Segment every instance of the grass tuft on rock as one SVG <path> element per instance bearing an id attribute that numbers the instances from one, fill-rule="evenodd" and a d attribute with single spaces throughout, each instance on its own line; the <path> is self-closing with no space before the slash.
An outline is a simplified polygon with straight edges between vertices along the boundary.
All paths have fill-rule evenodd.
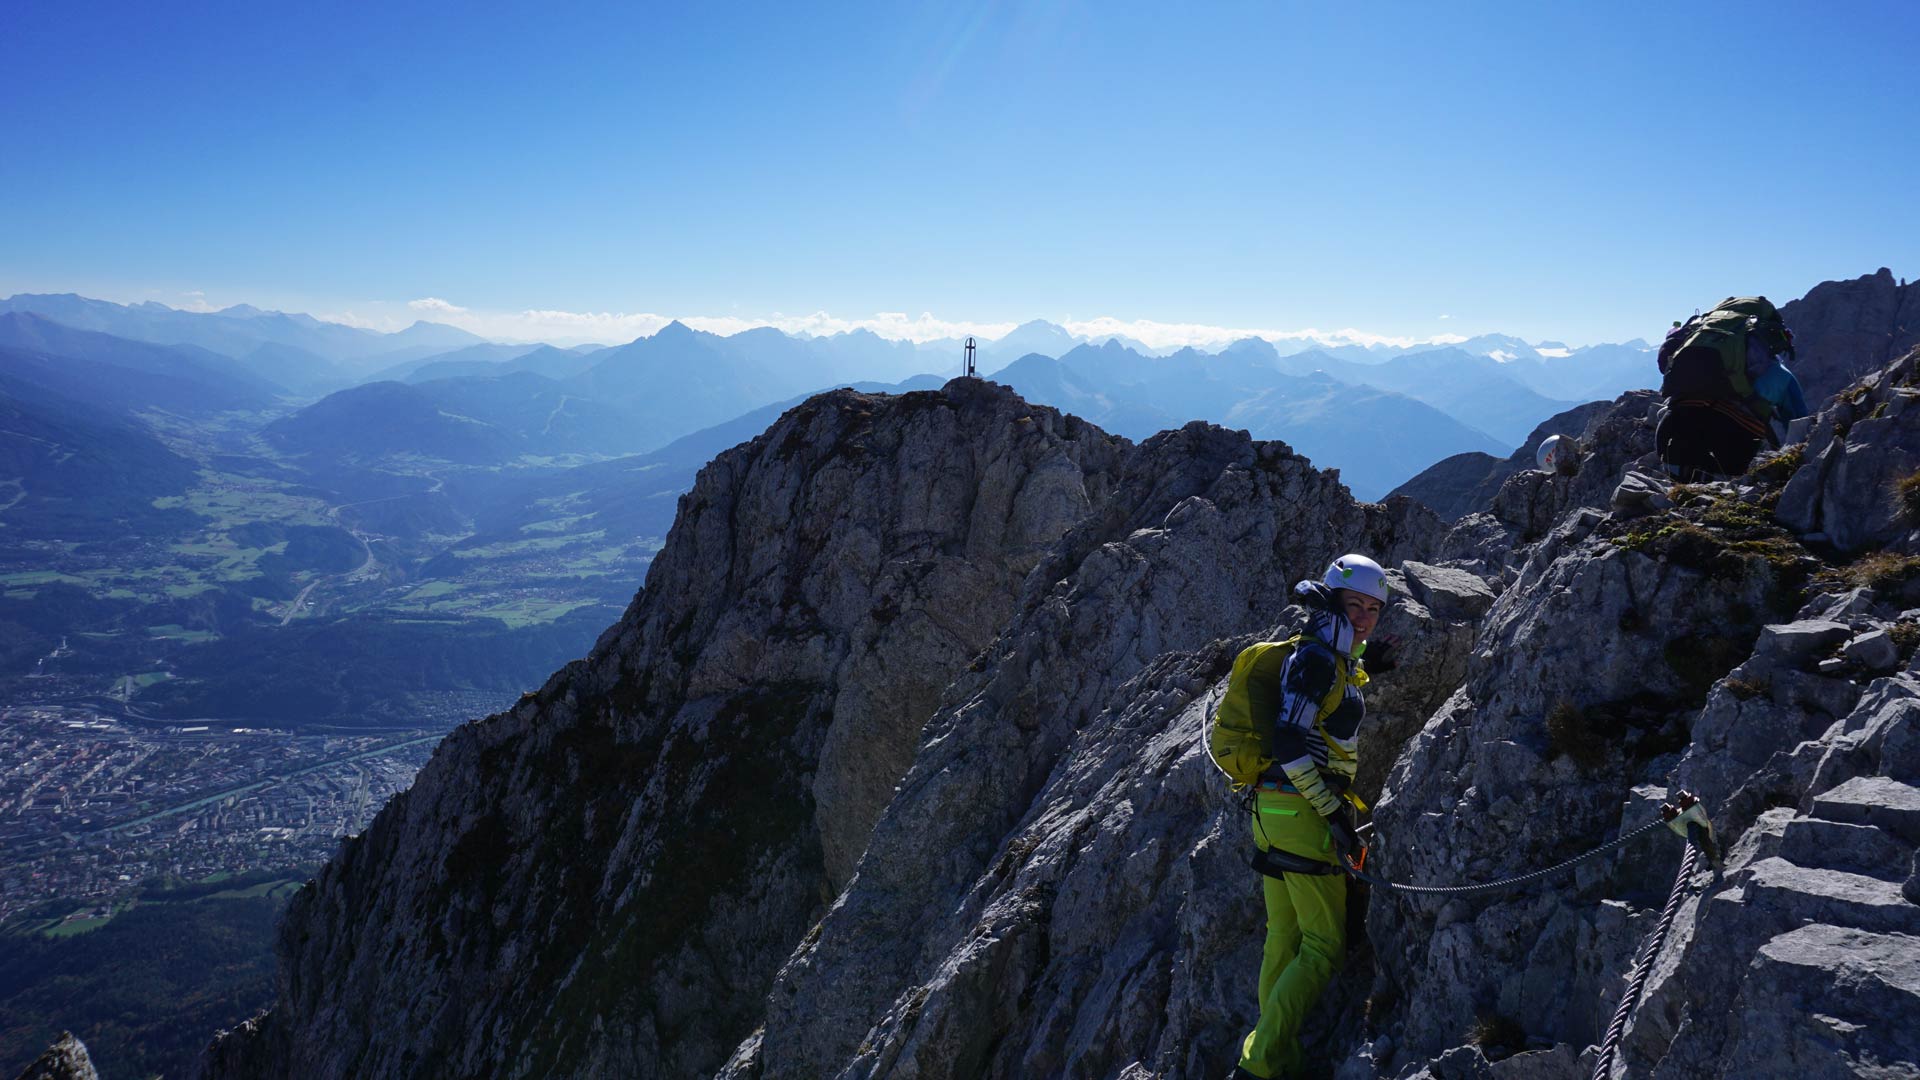
<path id="1" fill-rule="evenodd" d="M 1478 1014 L 1474 1023 L 1467 1033 L 1467 1038 L 1478 1047 L 1489 1061 L 1497 1061 L 1518 1053 L 1527 1047 L 1527 1034 L 1521 1024 L 1513 1018 L 1497 1012 L 1485 1011 Z"/>
<path id="2" fill-rule="evenodd" d="M 1920 622 L 1901 620 L 1888 627 L 1889 634 L 1895 644 L 1903 664 L 1909 662 L 1920 645 Z"/>
<path id="3" fill-rule="evenodd" d="M 1785 613 L 1799 607 L 1807 580 L 1820 563 L 1788 532 L 1774 523 L 1771 498 L 1749 503 L 1729 494 L 1710 499 L 1698 498 L 1688 510 L 1632 522 L 1611 538 L 1615 546 L 1703 573 L 1711 580 L 1726 582 L 1751 581 L 1755 575 L 1766 575 L 1771 606 Z"/>
<path id="4" fill-rule="evenodd" d="M 1917 470 L 1895 480 L 1893 485 L 1896 507 L 1909 523 L 1920 523 L 1920 470 Z"/>
<path id="5" fill-rule="evenodd" d="M 1892 591 L 1920 578 L 1920 558 L 1887 551 L 1877 551 L 1866 554 L 1850 564 L 1824 572 L 1818 577 L 1822 583 L 1847 587 L 1868 587 L 1878 591 Z"/>
<path id="6" fill-rule="evenodd" d="M 1748 475 L 1759 482 L 1770 484 L 1783 484 L 1803 465 L 1805 453 L 1805 443 L 1797 443 L 1770 454 L 1764 454 L 1757 458 L 1748 471 Z"/>
<path id="7" fill-rule="evenodd" d="M 1769 530 L 1774 524 L 1772 514 L 1760 506 L 1731 497 L 1723 497 L 1712 502 L 1701 516 L 1700 520 L 1703 525 L 1730 530 Z"/>

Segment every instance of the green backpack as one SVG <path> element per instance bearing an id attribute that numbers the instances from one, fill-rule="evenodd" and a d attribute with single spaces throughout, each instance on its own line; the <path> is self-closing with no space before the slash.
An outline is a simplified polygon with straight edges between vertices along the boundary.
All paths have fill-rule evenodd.
<path id="1" fill-rule="evenodd" d="M 1763 297 L 1728 298 L 1704 314 L 1695 316 L 1671 330 L 1658 352 L 1658 364 L 1663 377 L 1661 394 L 1668 403 L 1710 405 L 1729 415 L 1757 434 L 1764 433 L 1774 405 L 1756 393 L 1748 367 L 1749 338 L 1756 338 L 1768 353 L 1793 355 L 1792 336 L 1774 305 Z"/>
<path id="2" fill-rule="evenodd" d="M 1271 740 L 1282 697 L 1280 675 L 1283 664 L 1304 638 L 1300 634 L 1281 642 L 1258 642 L 1240 652 L 1233 665 L 1226 691 L 1208 727 L 1208 750 L 1212 759 L 1236 791 L 1256 783 L 1273 762 Z M 1316 725 L 1322 725 L 1340 707 L 1347 686 L 1363 687 L 1369 681 L 1362 666 L 1336 656 L 1336 677 L 1317 714 Z M 1326 738 L 1330 752 L 1346 757 L 1335 740 Z"/>

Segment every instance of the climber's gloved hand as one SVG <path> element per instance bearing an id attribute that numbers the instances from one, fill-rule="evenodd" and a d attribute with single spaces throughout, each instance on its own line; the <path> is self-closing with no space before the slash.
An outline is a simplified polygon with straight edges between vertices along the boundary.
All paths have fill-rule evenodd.
<path id="1" fill-rule="evenodd" d="M 1334 851 L 1343 865 L 1360 850 L 1361 845 L 1356 832 L 1347 815 L 1342 813 L 1326 819 Z"/>
<path id="2" fill-rule="evenodd" d="M 1370 639 L 1367 643 L 1363 656 L 1365 668 L 1369 674 L 1382 674 L 1393 670 L 1397 665 L 1397 657 L 1400 640 L 1398 635 L 1386 634 Z"/>

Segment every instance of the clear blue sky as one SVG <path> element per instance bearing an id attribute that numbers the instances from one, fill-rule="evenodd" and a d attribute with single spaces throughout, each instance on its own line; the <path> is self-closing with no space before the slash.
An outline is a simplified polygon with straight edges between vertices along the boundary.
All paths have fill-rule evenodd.
<path id="1" fill-rule="evenodd" d="M 1411 335 L 1494 330 L 1580 342 L 1655 335 L 1669 318 L 1737 291 L 1791 298 L 1820 280 L 1891 269 L 1920 276 L 1920 140 L 1915 111 L 1920 4 L 1107 4 L 638 4 L 74 3 L 11 3 L 0 38 L 0 292 L 68 290 L 179 303 L 180 294 L 314 309 L 433 296 L 472 308 L 649 311 L 688 315 L 903 311 L 982 321 L 1105 316 L 1256 327 L 1342 327 Z"/>

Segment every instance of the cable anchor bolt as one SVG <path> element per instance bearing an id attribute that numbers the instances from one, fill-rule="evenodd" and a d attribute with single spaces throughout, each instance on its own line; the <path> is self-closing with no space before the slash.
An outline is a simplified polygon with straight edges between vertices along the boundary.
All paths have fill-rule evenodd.
<path id="1" fill-rule="evenodd" d="M 1721 864 L 1711 822 L 1698 798 L 1689 791 L 1681 790 L 1674 802 L 1662 805 L 1661 815 L 1667 826 L 1677 834 L 1699 846 L 1717 871 Z"/>

